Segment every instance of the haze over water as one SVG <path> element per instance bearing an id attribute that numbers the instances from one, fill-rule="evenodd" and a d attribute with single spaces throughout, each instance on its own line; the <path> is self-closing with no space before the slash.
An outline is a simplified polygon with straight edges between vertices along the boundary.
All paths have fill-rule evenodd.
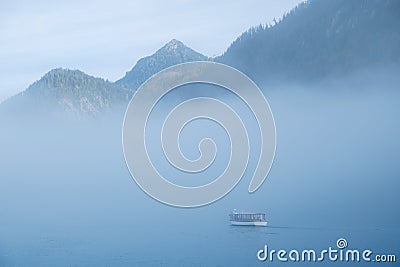
<path id="1" fill-rule="evenodd" d="M 270 249 L 326 249 L 330 246 L 335 247 L 337 239 L 346 238 L 350 248 L 369 249 L 376 253 L 396 254 L 400 245 L 399 230 L 400 212 L 395 206 L 399 201 L 399 174 L 400 128 L 398 122 L 400 108 L 398 104 L 399 95 L 391 83 L 357 87 L 350 82 L 346 84 L 305 88 L 284 87 L 264 90 L 275 117 L 277 133 L 277 148 L 275 161 L 267 180 L 255 194 L 248 194 L 247 189 L 252 174 L 247 173 L 236 188 L 224 198 L 208 206 L 192 209 L 175 208 L 159 203 L 142 192 L 132 179 L 125 165 L 121 142 L 122 113 L 102 119 L 77 122 L 63 122 L 3 121 L 0 136 L 0 178 L 0 266 L 271 266 L 280 265 L 278 261 L 261 263 L 256 258 L 256 252 L 267 244 Z M 268 220 L 268 228 L 229 226 L 228 215 L 235 208 L 239 210 L 266 211 Z M 187 136 L 215 135 L 223 140 L 218 128 L 208 127 L 199 123 L 197 129 L 187 129 Z M 190 155 L 195 155 L 197 145 L 192 145 L 185 151 Z M 226 154 L 227 145 L 218 146 L 222 156 Z M 340 266 L 358 264 L 326 262 Z M 310 263 L 295 263 L 306 267 Z M 396 266 L 387 262 L 384 266 Z"/>

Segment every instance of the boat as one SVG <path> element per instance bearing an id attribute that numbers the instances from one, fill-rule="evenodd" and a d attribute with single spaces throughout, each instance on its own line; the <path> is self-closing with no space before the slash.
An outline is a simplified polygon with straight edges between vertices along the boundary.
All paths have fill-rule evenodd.
<path id="1" fill-rule="evenodd" d="M 266 214 L 264 213 L 244 212 L 245 211 L 238 212 L 235 210 L 230 214 L 229 214 L 231 225 L 242 226 L 267 226 Z"/>

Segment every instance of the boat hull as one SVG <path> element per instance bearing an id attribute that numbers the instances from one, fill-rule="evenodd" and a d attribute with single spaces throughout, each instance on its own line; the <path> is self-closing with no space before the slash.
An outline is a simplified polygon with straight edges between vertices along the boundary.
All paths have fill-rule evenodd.
<path id="1" fill-rule="evenodd" d="M 231 225 L 240 226 L 267 226 L 267 222 L 265 221 L 252 221 L 248 222 L 242 221 L 230 221 L 231 223 Z"/>

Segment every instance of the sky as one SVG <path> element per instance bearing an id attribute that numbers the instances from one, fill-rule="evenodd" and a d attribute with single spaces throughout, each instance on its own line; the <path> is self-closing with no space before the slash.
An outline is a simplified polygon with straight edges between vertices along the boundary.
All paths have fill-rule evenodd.
<path id="1" fill-rule="evenodd" d="M 10 0 L 0 2 L 0 102 L 24 90 L 50 70 L 59 67 L 81 70 L 91 75 L 114 81 L 120 78 L 133 67 L 137 60 L 153 53 L 171 39 L 178 39 L 193 49 L 208 56 L 213 56 L 223 53 L 231 43 L 243 32 L 252 26 L 272 22 L 273 18 L 278 18 L 303 0 L 255 0 L 239 1 L 225 0 L 215 1 L 211 0 L 193 1 L 184 0 L 154 1 L 145 1 L 141 2 L 125 0 L 102 1 L 82 1 L 78 0 L 60 1 L 40 0 L 36 1 L 24 0 Z"/>

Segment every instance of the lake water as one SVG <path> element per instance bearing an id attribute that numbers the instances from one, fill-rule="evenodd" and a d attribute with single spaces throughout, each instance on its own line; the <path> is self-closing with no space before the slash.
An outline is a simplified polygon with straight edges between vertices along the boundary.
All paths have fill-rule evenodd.
<path id="1" fill-rule="evenodd" d="M 400 255 L 400 212 L 397 206 L 400 201 L 399 187 L 400 172 L 398 161 L 400 154 L 398 93 L 394 92 L 362 94 L 319 95 L 301 92 L 297 95 L 285 93 L 268 95 L 276 120 L 278 140 L 276 158 L 268 179 L 255 194 L 247 194 L 247 188 L 251 177 L 249 172 L 231 193 L 215 203 L 201 208 L 187 209 L 175 208 L 159 203 L 142 192 L 131 178 L 124 161 L 121 142 L 121 117 L 95 122 L 67 125 L 25 123 L 13 123 L 2 128 L 0 162 L 0 266 L 212 266 L 275 266 L 285 264 L 277 261 L 259 262 L 255 254 L 266 245 L 274 250 L 309 249 L 320 250 L 335 247 L 338 238 L 346 238 L 349 249 L 370 249 L 375 253 Z M 230 227 L 228 213 L 235 209 L 266 211 L 269 227 Z M 326 262 L 330 266 L 362 265 L 340 262 Z M 303 266 L 319 266 L 321 263 L 291 263 Z M 383 266 L 396 266 L 396 263 L 368 263 Z"/>

